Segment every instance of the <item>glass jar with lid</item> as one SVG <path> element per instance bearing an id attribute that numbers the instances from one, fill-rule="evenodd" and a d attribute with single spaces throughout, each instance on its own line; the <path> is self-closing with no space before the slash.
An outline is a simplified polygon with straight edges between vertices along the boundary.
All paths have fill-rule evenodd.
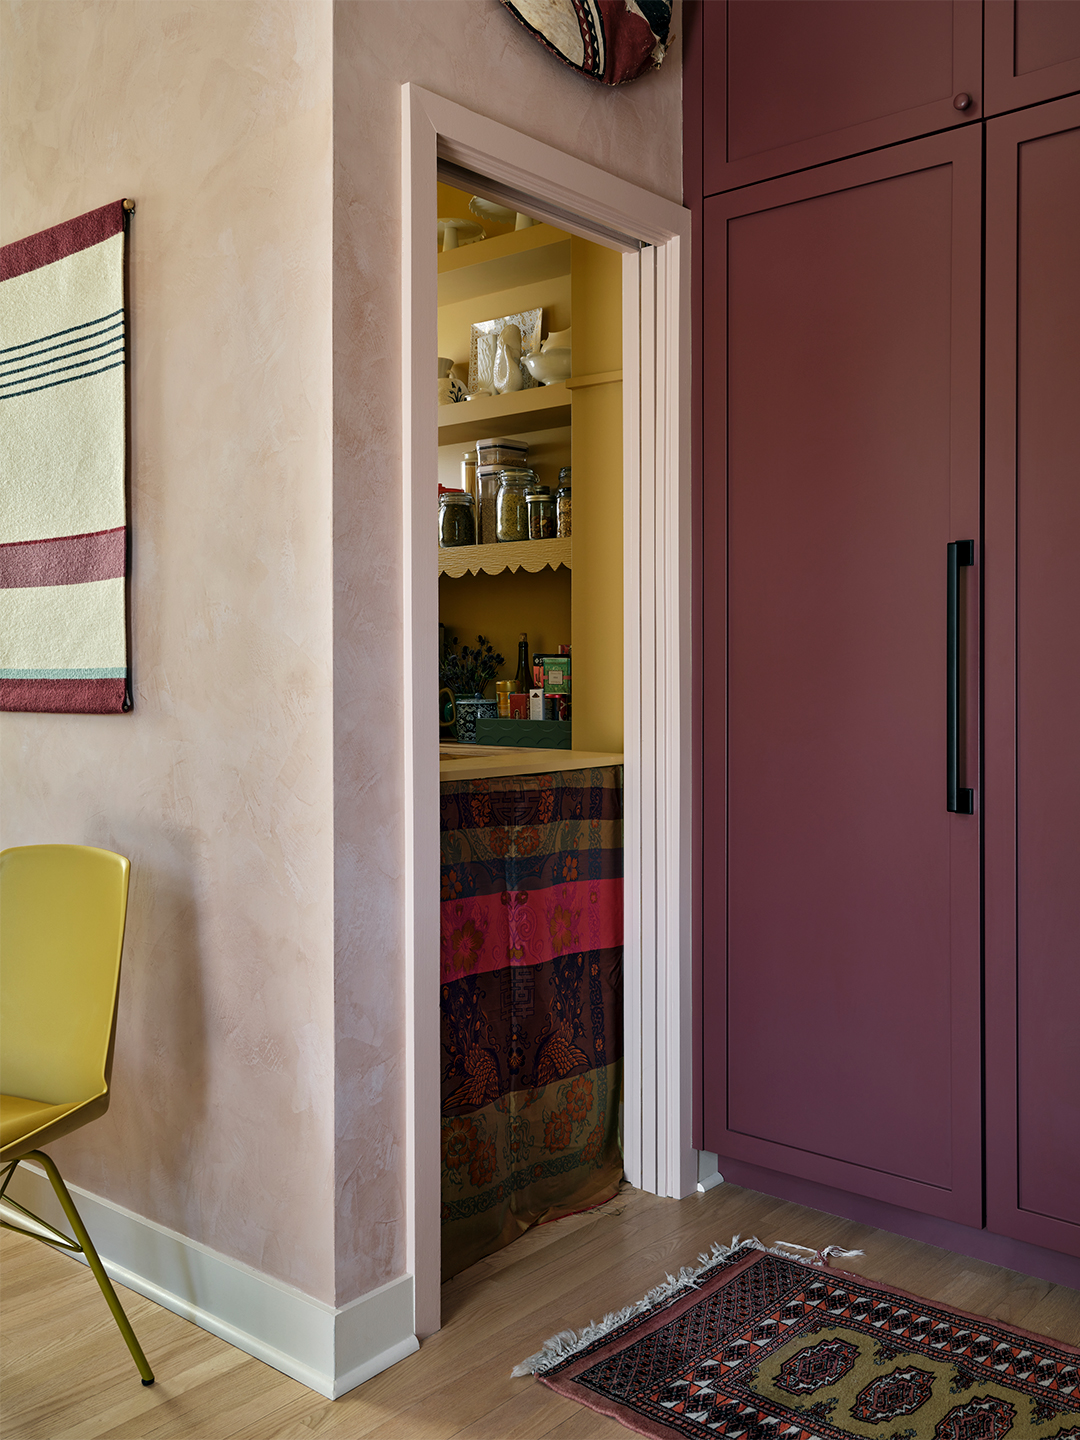
<path id="1" fill-rule="evenodd" d="M 518 542 L 529 539 L 528 509 L 525 495 L 537 487 L 537 477 L 532 469 L 524 467 L 510 467 L 500 470 L 499 489 L 496 501 L 496 539 L 500 542 Z"/>
<path id="2" fill-rule="evenodd" d="M 490 466 L 478 465 L 476 473 L 477 481 L 477 534 L 479 543 L 489 544 L 496 542 L 496 503 L 499 485 L 499 477 L 503 466 Z"/>
<path id="3" fill-rule="evenodd" d="M 527 492 L 526 501 L 528 510 L 529 538 L 533 540 L 554 538 L 556 533 L 555 502 L 548 486 L 538 485 L 533 487 Z"/>
<path id="4" fill-rule="evenodd" d="M 477 495 L 477 452 L 473 450 L 463 452 L 461 466 L 461 489 L 474 496 L 475 503 Z"/>
<path id="5" fill-rule="evenodd" d="M 439 543 L 441 547 L 450 547 L 476 544 L 474 497 L 465 491 L 451 491 L 442 492 L 439 497 Z"/>
<path id="6" fill-rule="evenodd" d="M 557 529 L 557 537 L 562 538 L 569 538 L 572 533 L 572 508 L 571 467 L 563 467 L 559 473 L 559 487 L 556 493 Z"/>

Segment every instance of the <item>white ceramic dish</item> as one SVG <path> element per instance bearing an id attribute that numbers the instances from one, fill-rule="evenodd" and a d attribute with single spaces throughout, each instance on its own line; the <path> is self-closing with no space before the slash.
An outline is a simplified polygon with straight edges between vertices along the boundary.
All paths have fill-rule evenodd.
<path id="1" fill-rule="evenodd" d="M 439 246 L 443 252 L 484 239 L 483 227 L 478 223 L 459 217 L 440 217 L 437 221 L 437 235 Z"/>
<path id="2" fill-rule="evenodd" d="M 470 198 L 469 207 L 470 212 L 482 222 L 492 222 L 502 225 L 514 225 L 516 221 L 516 212 L 479 196 L 474 196 Z"/>
<path id="3" fill-rule="evenodd" d="M 571 373 L 571 349 L 553 349 L 522 356 L 522 363 L 534 379 L 545 385 L 562 382 L 569 378 Z"/>

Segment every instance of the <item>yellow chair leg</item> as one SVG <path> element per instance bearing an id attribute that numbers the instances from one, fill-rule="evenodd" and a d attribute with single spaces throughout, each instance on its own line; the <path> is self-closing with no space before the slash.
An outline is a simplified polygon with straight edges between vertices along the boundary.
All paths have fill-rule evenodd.
<path id="1" fill-rule="evenodd" d="M 34 1159 L 43 1166 L 74 1233 L 141 1375 L 143 1386 L 154 1384 L 154 1375 L 117 1295 L 57 1167 L 48 1155 L 41 1151 L 34 1151 L 22 1156 L 24 1160 Z"/>

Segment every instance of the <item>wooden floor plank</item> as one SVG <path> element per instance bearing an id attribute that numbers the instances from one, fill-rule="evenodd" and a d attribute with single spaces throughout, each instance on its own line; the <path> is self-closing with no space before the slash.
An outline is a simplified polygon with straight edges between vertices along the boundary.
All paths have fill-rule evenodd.
<path id="1" fill-rule="evenodd" d="M 513 1381 L 509 1370 L 559 1329 L 576 1328 L 634 1300 L 712 1245 L 755 1234 L 767 1245 L 782 1240 L 819 1247 L 832 1243 L 866 1252 L 835 1264 L 919 1295 L 1080 1345 L 1080 1293 L 734 1186 L 724 1185 L 677 1202 L 626 1188 L 605 1207 L 530 1231 L 513 1245 L 467 1270 L 443 1286 L 444 1327 L 413 1355 L 334 1403 L 136 1294 L 121 1288 L 121 1298 L 159 1379 L 145 1389 L 87 1268 L 29 1239 L 5 1233 L 2 1242 L 4 1381 L 0 1426 L 1 1440 L 617 1440 L 629 1433 L 617 1423 L 558 1395 L 529 1377 Z"/>
<path id="2" fill-rule="evenodd" d="M 576 1405 L 573 1412 L 564 1419 L 543 1433 L 545 1440 L 625 1440 L 629 1432 L 618 1422 L 607 1416 L 595 1412 L 583 1405 Z"/>
<path id="3" fill-rule="evenodd" d="M 554 1424 L 559 1424 L 578 1408 L 575 1402 L 553 1394 L 542 1385 L 531 1382 L 525 1385 L 517 1381 L 517 1394 L 495 1407 L 482 1417 L 455 1433 L 451 1440 L 536 1440 L 548 1433 Z"/>

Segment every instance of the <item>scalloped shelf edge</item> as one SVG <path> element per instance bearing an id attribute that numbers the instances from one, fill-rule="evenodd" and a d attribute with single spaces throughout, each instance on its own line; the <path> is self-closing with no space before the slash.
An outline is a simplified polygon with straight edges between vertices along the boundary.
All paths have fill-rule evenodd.
<path id="1" fill-rule="evenodd" d="M 572 538 L 488 544 L 441 548 L 439 552 L 439 574 L 459 578 L 466 574 L 484 573 L 494 575 L 508 570 L 512 572 L 523 569 L 530 573 L 537 573 L 546 568 L 572 567 Z"/>

